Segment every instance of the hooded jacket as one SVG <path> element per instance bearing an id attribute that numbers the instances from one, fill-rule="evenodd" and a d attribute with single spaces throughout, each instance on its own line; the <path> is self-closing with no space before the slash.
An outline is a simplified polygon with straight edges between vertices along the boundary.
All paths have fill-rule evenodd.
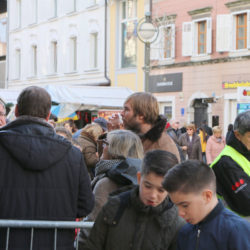
<path id="1" fill-rule="evenodd" d="M 3 219 L 72 221 L 79 217 L 85 216 L 91 211 L 94 204 L 94 200 L 86 167 L 80 150 L 71 145 L 69 141 L 55 133 L 53 128 L 43 119 L 26 116 L 22 116 L 0 129 L 0 218 Z M 20 229 L 10 234 L 10 241 L 9 249 L 28 249 L 30 242 L 30 231 Z M 45 232 L 41 230 L 35 230 L 34 249 L 51 249 L 53 245 L 53 233 Z M 64 230 L 66 231 L 58 235 L 58 244 L 57 249 L 73 249 L 74 232 L 71 230 Z M 5 230 L 0 230 L 0 238 L 5 239 Z M 1 241 L 0 248 L 5 247 L 3 241 Z"/>
<path id="2" fill-rule="evenodd" d="M 217 191 L 219 195 L 223 196 L 223 197 L 230 208 L 241 215 L 250 216 L 250 177 L 244 171 L 241 166 L 240 166 L 229 156 L 223 155 L 220 160 L 211 166 L 214 171 L 216 176 L 217 182 Z M 228 139 L 227 145 L 231 146 L 233 148 L 246 158 L 250 162 L 250 152 L 243 143 L 238 140 L 232 132 Z"/>
<path id="3" fill-rule="evenodd" d="M 131 190 L 112 197 L 109 200 L 105 205 L 98 216 L 85 247 L 82 249 L 87 250 L 125 250 L 129 249 L 134 250 L 171 250 L 175 249 L 177 236 L 179 229 L 186 223 L 178 215 L 177 209 L 167 197 L 158 207 L 145 206 L 140 200 L 139 195 L 139 190 L 138 186 Z M 124 206 L 122 214 L 118 215 L 121 205 Z M 127 202 L 123 204 L 125 194 L 129 197 Z"/>

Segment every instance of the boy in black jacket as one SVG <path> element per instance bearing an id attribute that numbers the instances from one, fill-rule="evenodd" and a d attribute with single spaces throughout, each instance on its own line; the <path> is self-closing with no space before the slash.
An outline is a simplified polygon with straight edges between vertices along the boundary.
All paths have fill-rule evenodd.
<path id="1" fill-rule="evenodd" d="M 138 173 L 138 180 L 139 186 L 135 186 L 133 189 L 110 198 L 99 214 L 86 244 L 83 249 L 86 250 L 126 250 L 130 249 L 139 250 L 146 250 L 159 249 L 171 250 L 176 249 L 176 238 L 179 230 L 185 223 L 178 215 L 177 209 L 169 199 L 166 190 L 163 189 L 162 183 L 164 176 L 171 167 L 178 163 L 176 156 L 168 152 L 160 150 L 154 150 L 147 153 L 144 158 L 141 173 Z"/>
<path id="2" fill-rule="evenodd" d="M 250 223 L 235 214 L 224 207 L 221 201 L 218 201 L 216 194 L 216 178 L 212 169 L 202 162 L 194 160 L 190 160 L 175 166 L 169 171 L 164 178 L 163 185 L 168 192 L 171 199 L 179 209 L 179 215 L 185 219 L 188 223 L 181 229 L 178 238 L 178 250 L 192 250 L 201 249 L 224 250 L 241 250 L 250 248 Z"/>

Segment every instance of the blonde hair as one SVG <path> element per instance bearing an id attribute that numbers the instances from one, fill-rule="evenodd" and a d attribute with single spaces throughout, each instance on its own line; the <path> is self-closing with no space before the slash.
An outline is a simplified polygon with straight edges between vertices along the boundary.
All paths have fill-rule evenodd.
<path id="1" fill-rule="evenodd" d="M 135 116 L 136 115 L 142 115 L 144 118 L 144 122 L 149 124 L 153 124 L 157 121 L 159 114 L 159 108 L 157 100 L 152 94 L 143 92 L 138 92 L 131 95 L 126 99 L 125 103 L 127 103 L 129 102 L 133 110 Z"/>
<path id="2" fill-rule="evenodd" d="M 142 159 L 143 157 L 143 147 L 140 139 L 136 134 L 129 130 L 113 130 L 107 134 L 107 140 L 109 144 L 108 149 L 108 153 L 112 159 L 122 158 L 126 158 L 128 157 L 133 158 L 137 158 Z"/>
<path id="3" fill-rule="evenodd" d="M 191 124 L 187 124 L 186 127 L 187 128 L 189 128 L 193 130 L 194 132 L 195 130 L 195 125 L 190 123 Z"/>
<path id="4" fill-rule="evenodd" d="M 221 127 L 217 126 L 215 126 L 212 128 L 213 134 L 218 133 L 222 133 L 222 131 Z"/>
<path id="5" fill-rule="evenodd" d="M 82 129 L 82 133 L 83 132 L 90 134 L 95 140 L 97 140 L 99 136 L 103 133 L 103 131 L 100 125 L 95 123 L 91 123 L 93 124 L 88 124 Z"/>

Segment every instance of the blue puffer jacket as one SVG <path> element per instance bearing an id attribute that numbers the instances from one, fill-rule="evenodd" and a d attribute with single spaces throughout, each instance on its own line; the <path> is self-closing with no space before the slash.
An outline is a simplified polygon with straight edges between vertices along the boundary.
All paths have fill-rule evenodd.
<path id="1" fill-rule="evenodd" d="M 223 205 L 220 200 L 217 206 L 213 210 L 203 221 L 196 225 L 187 224 L 180 230 L 178 238 L 178 250 L 245 250 L 250 249 L 250 223 L 240 217 L 227 209 Z"/>

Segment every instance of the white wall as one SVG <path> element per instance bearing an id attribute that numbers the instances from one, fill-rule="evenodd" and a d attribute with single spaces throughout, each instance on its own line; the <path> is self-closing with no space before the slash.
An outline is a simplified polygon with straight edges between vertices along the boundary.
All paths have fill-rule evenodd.
<path id="1" fill-rule="evenodd" d="M 10 66 L 9 71 L 9 78 L 8 87 L 14 87 L 27 84 L 49 84 L 53 83 L 60 84 L 93 84 L 106 81 L 104 75 L 104 0 L 98 0 L 96 5 L 90 4 L 93 0 L 76 0 L 76 11 L 72 11 L 74 0 L 57 0 L 57 16 L 55 16 L 54 6 L 55 0 L 37 0 L 37 17 L 30 13 L 31 2 L 36 0 L 21 0 L 21 26 L 17 28 L 16 0 L 10 0 L 9 9 L 10 26 L 9 41 Z M 94 69 L 90 68 L 90 33 L 98 32 L 98 67 Z M 69 68 L 69 41 L 71 37 L 77 37 L 77 72 L 70 72 Z M 57 41 L 58 47 L 58 70 L 57 74 L 51 74 L 51 65 L 50 46 L 52 41 Z M 31 75 L 31 46 L 36 44 L 38 61 L 37 74 L 35 77 Z M 15 79 L 15 49 L 21 49 L 21 75 L 20 79 Z"/>

